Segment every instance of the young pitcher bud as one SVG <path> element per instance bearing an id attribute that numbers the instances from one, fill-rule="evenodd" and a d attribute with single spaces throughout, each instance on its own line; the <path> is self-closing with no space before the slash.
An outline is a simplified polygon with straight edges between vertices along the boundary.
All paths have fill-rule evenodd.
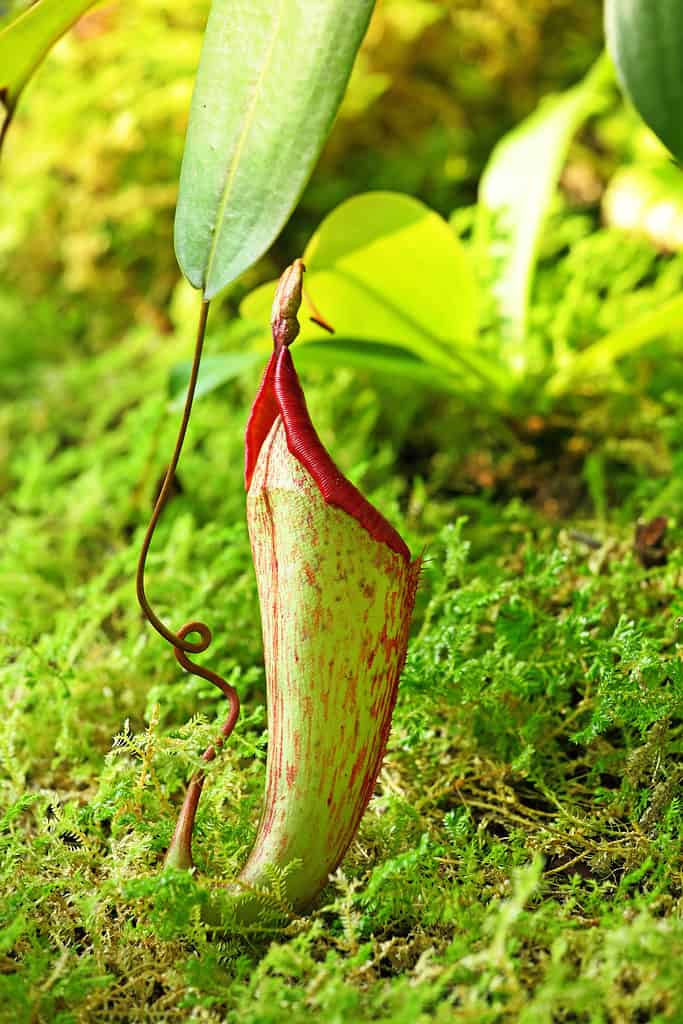
<path id="1" fill-rule="evenodd" d="M 297 911 L 308 907 L 339 863 L 354 836 L 374 788 L 384 754 L 406 649 L 419 569 L 398 533 L 337 469 L 314 430 L 288 347 L 297 335 L 303 264 L 299 259 L 283 274 L 274 304 L 272 326 L 275 347 L 252 409 L 246 435 L 247 517 L 260 601 L 267 684 L 269 734 L 266 794 L 255 845 L 238 880 L 248 887 L 267 886 L 271 867 L 288 868 L 286 885 L 289 898 Z"/>

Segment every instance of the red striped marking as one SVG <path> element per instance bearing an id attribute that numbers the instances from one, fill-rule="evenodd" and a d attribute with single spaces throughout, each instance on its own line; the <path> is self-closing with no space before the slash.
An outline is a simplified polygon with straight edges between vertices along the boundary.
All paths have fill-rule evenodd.
<path id="1" fill-rule="evenodd" d="M 311 421 L 302 389 L 288 348 L 284 346 L 271 355 L 252 407 L 246 429 L 245 444 L 245 487 L 249 488 L 260 450 L 277 416 L 282 416 L 289 451 L 313 477 L 326 503 L 341 509 L 351 516 L 376 540 L 383 543 L 409 563 L 410 553 L 407 546 L 399 534 L 374 506 L 369 503 L 352 483 L 345 478 L 323 446 Z"/>

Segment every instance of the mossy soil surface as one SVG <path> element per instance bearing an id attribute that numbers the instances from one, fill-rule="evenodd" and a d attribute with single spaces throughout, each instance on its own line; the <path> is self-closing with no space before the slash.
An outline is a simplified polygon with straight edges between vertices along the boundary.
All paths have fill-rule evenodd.
<path id="1" fill-rule="evenodd" d="M 436 395 L 347 372 L 310 372 L 304 380 L 313 418 L 338 463 L 426 558 L 413 632 L 385 766 L 356 841 L 310 917 L 290 920 L 276 876 L 257 927 L 211 931 L 202 924 L 202 906 L 243 864 L 259 819 L 267 743 L 259 615 L 244 518 L 242 435 L 257 376 L 229 385 L 198 403 L 173 497 L 164 514 L 149 563 L 148 590 L 159 613 L 175 627 L 194 617 L 210 623 L 215 639 L 206 661 L 238 687 L 244 711 L 229 745 L 212 765 L 196 824 L 196 876 L 160 871 L 184 788 L 225 715 L 222 697 L 207 684 L 181 674 L 169 649 L 143 621 L 134 596 L 135 560 L 180 414 L 167 401 L 168 372 L 189 356 L 196 302 L 177 282 L 169 238 L 183 131 L 206 3 L 169 15 L 166 0 L 147 0 L 133 11 L 109 4 L 68 39 L 28 92 L 7 151 L 0 208 L 0 715 L 0 1020 L 9 1024 L 222 1021 L 241 1024 L 467 1021 L 477 1024 L 610 1024 L 683 1021 L 682 769 L 683 391 L 679 336 L 650 346 L 552 406 L 535 380 L 507 420 Z M 339 198 L 371 185 L 417 190 L 448 213 L 459 177 L 478 165 L 493 136 L 533 105 L 535 90 L 512 77 L 540 65 L 553 83 L 573 80 L 594 54 L 555 74 L 596 41 L 601 6 L 539 1 L 527 6 L 467 1 L 452 32 L 439 20 L 401 41 L 400 20 L 373 36 L 357 83 L 358 111 L 349 109 L 305 200 L 312 224 Z M 683 261 L 599 227 L 594 213 L 561 210 L 548 229 L 530 322 L 536 344 L 572 351 L 682 291 Z M 492 103 L 484 133 L 463 133 L 460 109 L 448 113 L 449 139 L 368 115 L 377 71 L 391 73 L 395 95 L 404 97 L 434 47 L 449 90 L 453 75 L 472 124 L 483 124 L 472 103 Z M 431 127 L 444 92 L 430 71 L 418 105 L 399 103 L 396 118 L 421 111 Z M 562 18 L 568 41 L 552 48 L 538 28 L 546 10 Z M 379 127 L 405 148 L 383 163 L 370 147 Z M 215 308 L 206 350 L 218 352 L 227 311 Z M 462 76 L 462 30 L 486 34 L 486 49 L 473 40 Z M 512 49 L 499 61 L 501 33 Z"/>
<path id="2" fill-rule="evenodd" d="M 69 349 L 68 326 L 56 332 L 54 359 L 26 359 L 34 337 L 12 320 L 16 349 L 7 359 L 0 459 L 3 535 L 0 551 L 2 640 L 0 1018 L 14 1022 L 228 1021 L 233 1022 L 337 1021 L 674 1022 L 683 1020 L 681 801 L 683 555 L 678 474 L 683 451 L 683 394 L 669 356 L 655 350 L 620 377 L 625 389 L 548 417 L 504 425 L 430 396 L 398 391 L 346 372 L 310 374 L 306 382 L 312 415 L 341 465 L 402 530 L 414 550 L 426 547 L 426 565 L 386 763 L 357 840 L 311 916 L 287 921 L 280 879 L 275 876 L 260 925 L 209 932 L 200 918 L 206 895 L 239 871 L 254 832 L 263 788 L 266 741 L 260 626 L 244 516 L 242 430 L 256 379 L 246 379 L 198 403 L 180 474 L 149 561 L 149 591 L 161 615 L 175 625 L 199 617 L 215 629 L 210 663 L 239 687 L 244 713 L 225 752 L 212 764 L 197 823 L 196 877 L 160 871 L 185 783 L 225 714 L 222 698 L 202 681 L 181 675 L 169 650 L 142 620 L 132 589 L 136 555 L 176 426 L 165 392 L 169 369 L 188 354 L 185 329 L 160 336 L 141 326 L 99 353 Z M 655 526 L 633 546 L 637 517 L 667 516 L 666 532 Z"/>

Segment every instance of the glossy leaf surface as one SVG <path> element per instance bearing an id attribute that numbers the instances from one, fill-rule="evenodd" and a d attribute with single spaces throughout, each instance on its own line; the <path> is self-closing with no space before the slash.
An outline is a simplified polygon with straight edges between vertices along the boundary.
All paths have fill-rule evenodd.
<path id="1" fill-rule="evenodd" d="M 364 342 L 372 342 L 377 353 L 381 345 L 391 346 L 394 354 L 398 348 L 455 382 L 480 386 L 491 369 L 479 355 L 475 346 L 478 323 L 478 300 L 476 282 L 465 250 L 445 221 L 418 200 L 398 193 L 372 192 L 347 200 L 329 215 L 309 243 L 303 256 L 307 267 L 303 312 L 313 315 L 319 310 L 342 340 L 356 343 L 358 355 Z M 272 281 L 253 292 L 242 304 L 241 313 L 249 321 L 264 323 L 273 289 Z M 305 350 L 301 342 L 314 341 L 332 346 L 335 340 L 319 326 L 303 318 L 299 352 Z"/>
<path id="2" fill-rule="evenodd" d="M 223 385 L 241 376 L 262 361 L 261 353 L 255 351 L 224 353 L 220 355 L 204 357 L 195 391 L 195 401 L 205 395 L 214 391 Z M 187 361 L 176 365 L 169 374 L 169 391 L 174 408 L 183 408 L 187 386 L 190 378 L 191 362 Z"/>
<path id="3" fill-rule="evenodd" d="M 453 391 L 453 381 L 401 348 L 364 341 L 335 338 L 323 342 L 313 341 L 298 348 L 297 364 L 304 368 L 319 366 L 332 368 L 347 367 L 370 373 L 380 378 L 400 377 L 437 390 Z M 262 345 L 258 348 L 241 352 L 231 351 L 203 358 L 194 397 L 198 400 L 246 373 L 263 361 Z M 187 361 L 176 365 L 169 374 L 169 392 L 173 408 L 182 408 L 189 379 L 191 363 Z M 252 341 L 259 344 L 264 338 L 252 333 Z M 246 343 L 248 337 L 241 333 L 242 341 Z"/>
<path id="4" fill-rule="evenodd" d="M 648 125 L 679 160 L 683 160 L 683 121 L 681 114 L 683 107 L 683 4 L 678 0 L 605 0 L 605 22 L 608 47 L 615 63 L 620 80 L 632 102 Z"/>
<path id="5" fill-rule="evenodd" d="M 331 127 L 374 4 L 372 0 L 243 0 L 214 0 L 209 16 L 191 110 L 181 175 L 175 230 L 176 254 L 187 279 L 210 299 L 262 255 L 282 229 L 304 186 Z"/>
<path id="6" fill-rule="evenodd" d="M 23 87 L 54 44 L 81 16 L 88 8 L 94 6 L 95 0 L 40 0 L 0 32 L 0 94 L 4 93 L 4 105 L 9 111 L 13 108 Z"/>

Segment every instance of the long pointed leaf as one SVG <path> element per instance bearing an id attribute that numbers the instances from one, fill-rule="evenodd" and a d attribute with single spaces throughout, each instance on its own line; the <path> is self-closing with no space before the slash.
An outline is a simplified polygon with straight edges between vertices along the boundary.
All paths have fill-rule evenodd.
<path id="1" fill-rule="evenodd" d="M 323 366 L 333 368 L 346 367 L 368 372 L 381 377 L 390 378 L 399 377 L 429 389 L 460 394 L 464 387 L 457 376 L 448 376 L 401 348 L 365 341 L 335 337 L 334 339 L 297 345 L 297 362 L 303 368 Z M 230 351 L 203 358 L 194 399 L 199 400 L 263 362 L 265 345 L 271 340 L 263 334 L 264 346 L 242 352 Z M 169 376 L 168 388 L 173 408 L 182 408 L 190 375 L 191 363 L 187 361 L 174 366 Z"/>
<path id="2" fill-rule="evenodd" d="M 603 56 L 582 82 L 558 97 L 547 98 L 533 114 L 500 141 L 494 150 L 480 182 L 476 235 L 480 256 L 494 265 L 494 292 L 501 319 L 506 323 L 509 345 L 507 359 L 511 369 L 521 375 L 527 369 L 528 347 L 524 344 L 530 298 L 539 240 L 570 143 L 580 124 L 592 111 L 601 94 L 604 81 L 609 72 L 609 65 Z"/>
<path id="3" fill-rule="evenodd" d="M 41 0 L 0 31 L 0 95 L 8 112 L 13 110 L 22 89 L 55 42 L 67 31 L 96 0 Z"/>
<path id="4" fill-rule="evenodd" d="M 214 0 L 208 22 L 193 100 L 181 174 L 175 233 L 176 250 L 180 266 L 189 281 L 210 299 L 266 251 L 289 216 L 309 176 L 331 126 L 374 5 L 374 0 L 225 0 Z"/>
<path id="5" fill-rule="evenodd" d="M 389 379 L 400 377 L 426 389 L 458 393 L 463 384 L 457 377 L 444 374 L 400 347 L 337 337 L 320 342 L 311 342 L 301 345 L 296 354 L 298 363 L 301 367 L 320 366 L 333 368 L 346 367 L 368 372 Z"/>
<path id="6" fill-rule="evenodd" d="M 242 375 L 263 362 L 263 354 L 257 350 L 248 350 L 241 352 L 228 352 L 213 356 L 205 356 L 202 362 L 195 391 L 195 401 L 216 390 L 228 382 Z M 169 376 L 168 387 L 172 408 L 183 408 L 192 365 L 191 360 L 174 365 Z"/>
<path id="7" fill-rule="evenodd" d="M 645 121 L 679 160 L 683 160 L 683 121 L 680 114 L 683 101 L 683 5 L 680 0 L 605 0 L 605 23 L 608 46 L 615 62 L 620 80 L 633 103 Z"/>

